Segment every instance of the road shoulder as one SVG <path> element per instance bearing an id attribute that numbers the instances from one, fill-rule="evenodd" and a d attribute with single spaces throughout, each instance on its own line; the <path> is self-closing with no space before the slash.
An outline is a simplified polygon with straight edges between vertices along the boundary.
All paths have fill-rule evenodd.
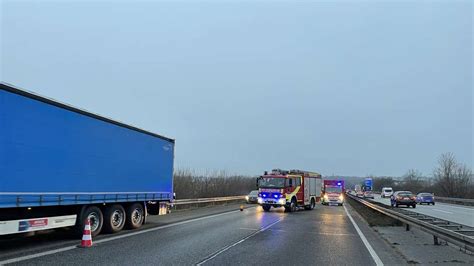
<path id="1" fill-rule="evenodd" d="M 385 265 L 408 264 L 429 264 L 452 265 L 474 265 L 474 256 L 462 251 L 457 247 L 443 241 L 441 245 L 434 245 L 433 236 L 414 227 L 410 227 L 410 231 L 406 231 L 405 226 L 376 226 L 370 227 L 365 219 L 351 207 L 347 203 L 351 210 L 351 214 Z"/>
<path id="2" fill-rule="evenodd" d="M 395 249 L 386 241 L 380 236 L 377 231 L 370 227 L 366 221 L 349 205 L 351 204 L 345 204 L 347 210 L 350 214 L 361 231 L 382 261 L 384 265 L 400 265 L 407 264 L 408 262 L 407 258 L 402 255 L 399 251 Z"/>
<path id="3" fill-rule="evenodd" d="M 430 264 L 453 265 L 474 265 L 474 256 L 461 251 L 458 247 L 452 245 L 440 240 L 440 245 L 434 245 L 433 236 L 412 226 L 410 231 L 406 231 L 404 226 L 396 226 L 388 227 L 376 226 L 372 228 L 394 249 L 403 255 L 409 263 L 418 264 Z"/>

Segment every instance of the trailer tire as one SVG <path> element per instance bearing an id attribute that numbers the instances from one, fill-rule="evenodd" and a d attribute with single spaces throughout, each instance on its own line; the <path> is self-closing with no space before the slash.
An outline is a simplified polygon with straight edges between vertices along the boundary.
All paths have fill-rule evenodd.
<path id="1" fill-rule="evenodd" d="M 123 228 L 125 224 L 126 216 L 124 208 L 120 205 L 119 204 L 115 204 L 115 205 L 106 206 L 106 209 L 104 213 L 104 232 L 109 233 L 114 233 L 118 232 L 123 229 Z"/>
<path id="2" fill-rule="evenodd" d="M 142 204 L 138 203 L 135 203 L 128 206 L 127 205 L 126 212 L 126 219 L 125 224 L 126 228 L 131 229 L 137 229 L 142 226 L 144 222 L 145 212 Z"/>
<path id="3" fill-rule="evenodd" d="M 87 220 L 88 218 L 91 224 L 91 236 L 94 237 L 98 235 L 101 231 L 104 223 L 103 214 L 99 207 L 93 206 L 84 206 L 80 214 L 78 216 L 77 222 L 75 228 L 75 234 L 79 236 L 82 236 L 85 225 L 86 218 Z"/>

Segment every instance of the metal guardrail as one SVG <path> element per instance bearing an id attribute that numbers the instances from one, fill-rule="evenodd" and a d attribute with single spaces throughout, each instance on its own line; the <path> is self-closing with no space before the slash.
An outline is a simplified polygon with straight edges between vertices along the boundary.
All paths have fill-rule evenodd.
<path id="1" fill-rule="evenodd" d="M 347 194 L 348 197 L 376 211 L 392 218 L 398 220 L 407 225 L 407 231 L 410 225 L 414 226 L 428 233 L 433 235 L 434 243 L 435 245 L 439 245 L 438 238 L 446 241 L 462 248 L 467 251 L 474 252 L 474 228 L 434 217 L 413 212 L 402 209 L 395 209 L 380 203 L 359 198 L 351 194 Z"/>
<path id="2" fill-rule="evenodd" d="M 188 199 L 182 199 L 176 200 L 171 204 L 176 205 L 189 205 L 193 204 L 210 203 L 220 202 L 231 201 L 244 200 L 246 196 L 230 196 L 228 197 L 222 197 L 208 198 Z"/>
<path id="3" fill-rule="evenodd" d="M 474 199 L 459 198 L 455 198 L 443 197 L 435 196 L 435 200 L 440 202 L 447 203 L 457 204 L 461 205 L 465 205 L 474 206 Z"/>

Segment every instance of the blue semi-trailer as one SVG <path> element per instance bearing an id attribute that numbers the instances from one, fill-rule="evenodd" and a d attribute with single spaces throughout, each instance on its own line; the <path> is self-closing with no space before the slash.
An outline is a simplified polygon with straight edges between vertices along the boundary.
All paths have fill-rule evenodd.
<path id="1" fill-rule="evenodd" d="M 173 200 L 173 176 L 174 140 L 61 103 L 14 87 L 8 84 L 0 83 L 0 235 L 21 233 L 63 227 L 70 227 L 77 232 L 81 232 L 87 219 L 90 219 L 92 235 L 96 235 L 101 232 L 114 233 L 125 227 L 132 229 L 138 228 L 145 223 L 147 214 L 158 215 L 167 213 L 167 204 Z"/>

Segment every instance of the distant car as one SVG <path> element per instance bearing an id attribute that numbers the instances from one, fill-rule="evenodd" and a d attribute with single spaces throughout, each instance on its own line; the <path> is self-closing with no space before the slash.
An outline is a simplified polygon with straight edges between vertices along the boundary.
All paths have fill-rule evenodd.
<path id="1" fill-rule="evenodd" d="M 382 198 L 391 197 L 393 193 L 393 189 L 390 187 L 383 187 L 381 192 L 381 196 Z"/>
<path id="2" fill-rule="evenodd" d="M 363 193 L 362 189 L 360 185 L 355 185 L 354 190 L 354 194 L 358 197 L 362 198 L 363 197 Z"/>
<path id="3" fill-rule="evenodd" d="M 364 191 L 363 194 L 363 198 L 367 198 L 374 199 L 374 195 L 372 191 Z"/>
<path id="4" fill-rule="evenodd" d="M 393 207 L 397 207 L 397 209 L 400 205 L 411 206 L 416 209 L 416 197 L 412 192 L 408 191 L 395 191 L 391 197 L 391 206 Z"/>
<path id="5" fill-rule="evenodd" d="M 435 202 L 434 195 L 430 193 L 418 193 L 416 197 L 416 201 L 418 204 L 422 204 L 425 203 L 429 205 L 431 205 L 429 204 L 435 205 Z"/>
<path id="6" fill-rule="evenodd" d="M 250 192 L 245 198 L 246 198 L 246 202 L 249 203 L 254 203 L 254 204 L 258 203 L 258 190 L 254 190 Z"/>

